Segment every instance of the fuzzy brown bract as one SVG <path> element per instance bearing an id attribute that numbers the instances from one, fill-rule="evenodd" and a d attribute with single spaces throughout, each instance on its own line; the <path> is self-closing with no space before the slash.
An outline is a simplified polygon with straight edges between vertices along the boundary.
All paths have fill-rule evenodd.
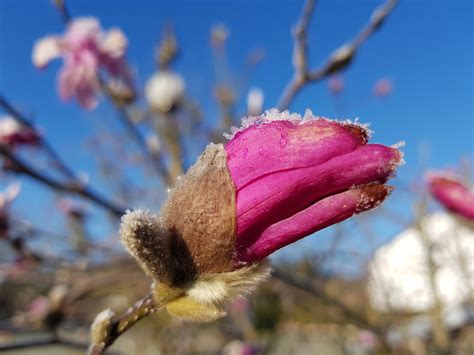
<path id="1" fill-rule="evenodd" d="M 140 209 L 123 215 L 120 233 L 122 242 L 129 253 L 133 256 L 148 275 L 153 278 L 152 293 L 158 305 L 164 307 L 172 314 L 183 319 L 195 321 L 209 321 L 225 316 L 224 304 L 253 290 L 258 284 L 269 276 L 269 268 L 264 262 L 239 268 L 235 268 L 236 208 L 236 192 L 227 165 L 227 154 L 222 144 L 209 144 L 197 161 L 169 192 L 168 198 L 159 214 L 154 214 Z"/>
<path id="2" fill-rule="evenodd" d="M 173 233 L 184 241 L 194 262 L 198 273 L 210 273 L 230 271 L 233 267 L 233 263 L 236 228 L 236 210 L 235 189 L 227 165 L 227 156 L 223 145 L 211 143 L 185 175 L 179 178 L 175 187 L 170 191 L 169 196 L 161 212 L 164 227 Z"/>

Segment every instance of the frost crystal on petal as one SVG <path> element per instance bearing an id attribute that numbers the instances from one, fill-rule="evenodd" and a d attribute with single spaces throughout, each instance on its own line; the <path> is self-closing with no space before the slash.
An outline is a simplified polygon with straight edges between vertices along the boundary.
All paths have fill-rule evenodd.
<path id="1" fill-rule="evenodd" d="M 222 134 L 226 139 L 231 140 L 239 133 L 252 126 L 257 126 L 267 124 L 276 121 L 286 121 L 295 125 L 299 124 L 303 124 L 311 120 L 323 120 L 338 123 L 342 125 L 355 125 L 364 130 L 368 138 L 373 132 L 368 128 L 370 123 L 363 124 L 359 123 L 357 118 L 353 121 L 349 119 L 342 120 L 332 119 L 314 115 L 310 109 L 306 109 L 305 113 L 302 117 L 299 113 L 291 113 L 287 110 L 281 112 L 275 108 L 267 110 L 260 116 L 246 116 L 241 119 L 241 128 L 231 127 L 230 129 L 230 133 L 226 132 Z"/>

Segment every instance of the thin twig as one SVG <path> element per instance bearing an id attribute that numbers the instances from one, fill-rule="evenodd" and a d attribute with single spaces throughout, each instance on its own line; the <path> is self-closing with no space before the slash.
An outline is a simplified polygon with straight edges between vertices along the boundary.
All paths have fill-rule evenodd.
<path id="1" fill-rule="evenodd" d="M 71 179 L 77 179 L 75 174 L 60 157 L 59 155 L 48 141 L 43 136 L 39 136 L 39 141 L 40 145 L 44 150 L 50 157 L 57 168 L 66 176 Z M 36 129 L 33 124 L 26 116 L 22 114 L 2 95 L 0 95 L 0 106 L 19 123 L 33 130 L 37 130 Z"/>
<path id="2" fill-rule="evenodd" d="M 295 29 L 294 60 L 295 72 L 293 77 L 286 87 L 277 105 L 280 110 L 287 109 L 295 97 L 307 83 L 320 81 L 330 75 L 340 71 L 348 66 L 354 57 L 357 51 L 366 40 L 379 29 L 381 25 L 397 4 L 398 0 L 388 0 L 382 5 L 374 10 L 368 22 L 351 41 L 342 46 L 331 55 L 321 67 L 313 70 L 308 70 L 307 45 L 306 35 L 314 7 L 314 0 L 308 0 L 304 8 L 301 19 Z"/>
<path id="3" fill-rule="evenodd" d="M 126 129 L 129 134 L 135 141 L 146 158 L 151 162 L 154 169 L 166 182 L 169 186 L 173 182 L 163 160 L 162 155 L 158 152 L 156 153 L 149 149 L 145 139 L 142 135 L 125 108 L 121 105 L 117 104 L 113 94 L 110 90 L 102 77 L 99 77 L 99 81 L 102 92 L 106 95 L 115 108 L 119 119 Z"/>
<path id="4" fill-rule="evenodd" d="M 111 202 L 77 181 L 66 183 L 56 180 L 46 175 L 29 165 L 13 153 L 7 146 L 0 144 L 0 155 L 2 155 L 12 163 L 16 172 L 21 173 L 30 177 L 57 191 L 75 194 L 86 198 L 109 211 L 116 217 L 121 217 L 126 209 Z"/>
<path id="5" fill-rule="evenodd" d="M 355 324 L 361 327 L 372 331 L 383 339 L 385 336 L 385 331 L 379 327 L 376 327 L 372 324 L 363 316 L 359 314 L 337 299 L 329 296 L 326 292 L 315 285 L 312 281 L 302 277 L 293 275 L 290 275 L 284 271 L 278 268 L 273 268 L 272 276 L 281 281 L 291 286 L 298 288 L 319 299 L 335 307 L 341 311 L 347 319 L 349 319 Z"/>
<path id="6" fill-rule="evenodd" d="M 148 293 L 145 297 L 138 301 L 124 313 L 113 320 L 111 325 L 107 330 L 107 334 L 104 334 L 104 342 L 98 344 L 92 343 L 89 348 L 87 354 L 90 355 L 100 355 L 104 353 L 106 349 L 112 345 L 116 339 L 142 319 L 155 312 L 157 308 L 155 301 L 151 293 Z"/>
<path id="7" fill-rule="evenodd" d="M 54 0 L 54 4 L 58 10 L 65 25 L 66 25 L 70 22 L 71 18 L 71 16 L 68 8 L 65 2 L 65 0 Z"/>

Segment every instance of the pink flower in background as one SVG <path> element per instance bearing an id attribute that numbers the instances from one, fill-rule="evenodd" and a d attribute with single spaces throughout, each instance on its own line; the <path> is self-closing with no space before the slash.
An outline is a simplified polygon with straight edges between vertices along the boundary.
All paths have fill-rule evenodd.
<path id="1" fill-rule="evenodd" d="M 104 69 L 112 78 L 131 84 L 130 73 L 125 62 L 125 56 L 127 45 L 127 39 L 121 30 L 115 28 L 105 32 L 101 30 L 99 21 L 91 17 L 85 17 L 72 20 L 63 36 L 47 36 L 37 41 L 33 47 L 32 60 L 35 66 L 42 69 L 52 60 L 59 57 L 63 58 L 63 66 L 59 74 L 58 83 L 60 96 L 66 101 L 75 96 L 81 106 L 87 109 L 96 108 L 98 101 L 97 97 L 100 89 L 98 74 L 100 69 Z"/>
<path id="2" fill-rule="evenodd" d="M 36 130 L 32 129 L 21 124 L 16 120 L 13 117 L 7 116 L 0 118 L 0 143 L 12 147 L 16 147 L 22 145 L 35 145 L 39 143 L 40 135 Z"/>
<path id="3" fill-rule="evenodd" d="M 340 75 L 334 75 L 329 78 L 328 82 L 328 86 L 329 90 L 332 94 L 337 95 L 341 93 L 344 89 L 344 80 L 342 76 Z"/>
<path id="4" fill-rule="evenodd" d="M 376 82 L 373 87 L 373 94 L 378 97 L 384 97 L 388 96 L 392 93 L 393 89 L 393 84 L 391 80 L 387 78 L 382 78 L 377 81 Z"/>
<path id="5" fill-rule="evenodd" d="M 228 165 L 237 193 L 237 235 L 236 239 L 237 263 L 252 263 L 262 259 L 277 250 L 317 231 L 344 220 L 356 214 L 378 206 L 391 193 L 391 187 L 384 185 L 402 161 L 402 153 L 396 149 L 377 144 L 368 144 L 369 132 L 364 126 L 314 117 L 308 113 L 304 119 L 274 110 L 254 121 L 247 122 L 245 129 L 236 132 L 225 148 L 228 156 Z"/>
<path id="6" fill-rule="evenodd" d="M 465 185 L 458 179 L 451 174 L 444 172 L 435 172 L 427 174 L 427 184 L 431 194 L 436 200 L 449 210 L 470 220 L 474 220 L 474 191 Z"/>
<path id="7" fill-rule="evenodd" d="M 87 212 L 85 207 L 76 202 L 72 200 L 66 199 L 62 199 L 58 201 L 57 205 L 59 208 L 66 216 L 78 219 L 82 219 L 86 216 Z"/>

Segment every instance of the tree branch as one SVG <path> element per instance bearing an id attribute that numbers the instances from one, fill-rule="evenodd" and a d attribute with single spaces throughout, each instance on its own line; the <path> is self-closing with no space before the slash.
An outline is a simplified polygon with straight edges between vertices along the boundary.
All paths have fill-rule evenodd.
<path id="1" fill-rule="evenodd" d="M 78 195 L 86 198 L 112 213 L 116 217 L 121 217 L 126 209 L 126 208 L 116 205 L 77 181 L 73 181 L 70 183 L 66 183 L 58 181 L 42 173 L 31 166 L 30 166 L 20 158 L 13 153 L 7 146 L 0 144 L 0 154 L 9 160 L 13 164 L 15 172 L 24 174 L 40 182 L 54 190 Z"/>
<path id="2" fill-rule="evenodd" d="M 44 150 L 48 154 L 52 160 L 55 166 L 66 176 L 71 179 L 77 179 L 75 174 L 60 157 L 59 155 L 52 146 L 43 136 L 39 136 L 39 141 L 40 145 Z M 33 130 L 37 130 L 36 129 L 30 120 L 16 109 L 13 106 L 4 96 L 0 94 L 0 106 L 19 123 Z"/>
<path id="3" fill-rule="evenodd" d="M 286 87 L 277 105 L 278 109 L 283 110 L 289 107 L 294 98 L 303 88 L 307 83 L 319 81 L 334 73 L 338 72 L 347 67 L 351 62 L 357 51 L 368 38 L 378 30 L 386 18 L 392 11 L 399 0 L 388 0 L 382 5 L 375 9 L 372 14 L 368 23 L 358 33 L 353 40 L 341 46 L 332 54 L 328 58 L 322 66 L 312 71 L 308 69 L 307 47 L 306 34 L 314 8 L 314 0 L 308 0 L 302 14 L 301 19 L 295 28 L 294 35 L 295 39 L 293 59 L 295 68 L 295 72 L 293 77 Z"/>
<path id="4" fill-rule="evenodd" d="M 298 277 L 291 275 L 280 269 L 274 267 L 272 271 L 272 276 L 288 285 L 298 288 L 334 307 L 340 310 L 346 318 L 351 320 L 355 324 L 365 329 L 369 329 L 379 336 L 383 340 L 385 336 L 385 331 L 379 327 L 376 327 L 366 319 L 343 303 L 329 295 L 318 287 L 310 280 L 302 277 Z"/>
<path id="5" fill-rule="evenodd" d="M 135 124 L 129 115 L 126 109 L 123 105 L 118 104 L 103 78 L 98 76 L 100 87 L 102 91 L 110 101 L 115 108 L 119 119 L 129 134 L 134 140 L 146 158 L 151 162 L 154 169 L 166 182 L 169 186 L 173 182 L 170 178 L 170 175 L 165 165 L 161 154 L 152 152 L 149 148 L 144 138 Z"/>
<path id="6" fill-rule="evenodd" d="M 89 355 L 100 355 L 104 353 L 106 349 L 112 345 L 119 336 L 120 336 L 130 328 L 147 316 L 156 312 L 157 308 L 155 301 L 151 293 L 150 293 L 138 301 L 124 313 L 114 319 L 110 325 L 105 329 L 106 333 L 104 334 L 100 334 L 101 342 L 99 343 L 92 342 L 87 353 Z M 95 338 L 94 334 L 94 324 L 91 330 L 92 339 Z"/>

